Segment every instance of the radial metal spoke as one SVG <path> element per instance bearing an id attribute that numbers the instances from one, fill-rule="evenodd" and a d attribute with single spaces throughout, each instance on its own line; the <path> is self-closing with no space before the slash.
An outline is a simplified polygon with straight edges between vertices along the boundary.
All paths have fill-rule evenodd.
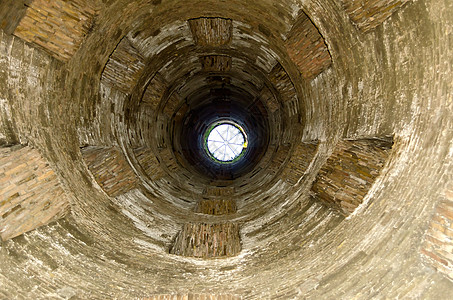
<path id="1" fill-rule="evenodd" d="M 244 135 L 238 127 L 234 125 L 228 123 L 224 123 L 219 125 L 212 129 L 206 141 L 206 145 L 208 149 L 212 156 L 221 161 L 231 161 L 238 157 L 243 150 L 245 144 Z"/>

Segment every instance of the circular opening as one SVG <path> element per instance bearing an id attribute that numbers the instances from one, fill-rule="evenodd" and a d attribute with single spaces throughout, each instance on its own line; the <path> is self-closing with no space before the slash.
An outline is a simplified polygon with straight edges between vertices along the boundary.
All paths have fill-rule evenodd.
<path id="1" fill-rule="evenodd" d="M 244 154 L 248 143 L 246 134 L 242 127 L 235 123 L 230 121 L 223 121 L 221 122 L 217 122 L 209 127 L 205 135 L 205 149 L 211 159 L 220 163 L 233 163 L 240 159 Z"/>

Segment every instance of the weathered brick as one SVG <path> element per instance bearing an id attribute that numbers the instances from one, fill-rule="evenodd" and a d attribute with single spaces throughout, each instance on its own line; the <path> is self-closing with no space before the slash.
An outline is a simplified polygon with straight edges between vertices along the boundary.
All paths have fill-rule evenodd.
<path id="1" fill-rule="evenodd" d="M 352 22 L 358 26 L 364 33 L 371 30 L 378 26 L 410 0 L 342 0 L 344 7 L 350 18 Z"/>
<path id="2" fill-rule="evenodd" d="M 69 200 L 64 191 L 55 173 L 49 166 L 47 162 L 38 151 L 30 147 L 20 147 L 16 146 L 12 148 L 0 148 L 0 174 L 6 175 L 0 177 L 0 235 L 3 241 L 17 236 L 63 217 L 68 212 L 69 206 Z"/>
<path id="3" fill-rule="evenodd" d="M 184 225 L 181 231 L 177 236 L 175 242 L 170 251 L 171 254 L 193 257 L 204 258 L 210 258 L 234 256 L 238 254 L 241 250 L 241 245 L 240 241 L 239 228 L 237 224 L 230 223 L 216 224 L 195 224 L 189 223 Z"/>
<path id="4" fill-rule="evenodd" d="M 217 18 L 198 18 L 189 20 L 189 25 L 196 45 L 216 47 L 231 44 L 233 28 L 231 19 Z"/>
<path id="5" fill-rule="evenodd" d="M 286 48 L 290 57 L 297 66 L 303 77 L 307 79 L 311 79 L 315 77 L 331 65 L 331 57 L 323 38 L 318 30 L 306 14 L 302 12 L 293 26 L 285 43 Z"/>
<path id="6" fill-rule="evenodd" d="M 140 53 L 136 50 L 127 37 L 124 37 L 117 46 L 115 50 L 111 55 L 105 67 L 101 77 L 103 83 L 113 87 L 125 93 L 130 93 L 134 87 L 145 67 L 144 60 Z"/>
<path id="7" fill-rule="evenodd" d="M 38 45 L 47 51 L 56 58 L 63 61 L 67 61 L 72 57 L 79 47 L 90 28 L 95 14 L 95 6 L 93 0 L 70 0 L 66 1 L 60 0 L 47 1 L 43 0 L 35 0 L 29 4 L 24 16 L 15 30 L 14 34 L 28 42 Z"/>
<path id="8" fill-rule="evenodd" d="M 82 149 L 82 155 L 89 169 L 93 175 L 96 181 L 103 190 L 110 196 L 115 197 L 125 193 L 137 187 L 138 181 L 135 174 L 129 165 L 129 164 L 119 149 L 112 147 L 98 147 L 90 146 Z"/>
<path id="9" fill-rule="evenodd" d="M 342 141 L 338 142 L 334 151 L 322 168 L 317 176 L 312 188 L 318 199 L 331 206 L 339 210 L 342 214 L 347 215 L 351 213 L 362 203 L 363 199 L 371 187 L 390 154 L 390 150 L 392 146 L 392 141 L 367 139 L 369 140 Z"/>

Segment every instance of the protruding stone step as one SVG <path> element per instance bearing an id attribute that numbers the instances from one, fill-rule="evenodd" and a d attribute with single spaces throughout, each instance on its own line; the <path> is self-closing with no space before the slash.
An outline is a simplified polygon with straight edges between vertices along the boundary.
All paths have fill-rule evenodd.
<path id="1" fill-rule="evenodd" d="M 2 240 L 7 240 L 63 217 L 69 211 L 69 201 L 54 171 L 51 169 L 46 161 L 38 151 L 30 147 L 14 146 L 10 148 L 0 148 L 0 235 Z"/>
<path id="2" fill-rule="evenodd" d="M 363 139 L 365 140 L 345 141 L 340 141 L 336 146 L 335 150 L 321 169 L 316 179 L 312 188 L 318 199 L 339 210 L 341 214 L 348 215 L 354 211 L 362 202 L 386 162 L 393 144 L 391 140 Z"/>
<path id="3" fill-rule="evenodd" d="M 196 45 L 205 46 L 209 46 L 213 47 L 226 45 L 230 44 L 232 40 L 233 30 L 232 20 L 223 18 L 198 18 L 189 20 L 189 25 Z"/>
<path id="4" fill-rule="evenodd" d="M 231 223 L 214 224 L 196 223 L 186 223 L 177 236 L 174 244 L 170 251 L 171 254 L 200 258 L 214 258 L 235 256 L 241 252 L 241 246 L 239 230 L 239 225 Z"/>
<path id="5" fill-rule="evenodd" d="M 145 66 L 144 58 L 142 56 L 133 46 L 126 36 L 124 37 L 111 55 L 105 67 L 101 77 L 101 82 L 115 88 L 124 93 L 128 94 L 135 85 L 143 71 Z"/>
<path id="6" fill-rule="evenodd" d="M 115 197 L 125 193 L 137 187 L 138 183 L 138 180 L 134 172 L 126 159 L 119 149 L 112 147 L 98 147 L 90 146 L 82 149 L 82 155 L 89 169 L 93 175 L 96 181 L 103 190 L 110 196 Z"/>
<path id="7" fill-rule="evenodd" d="M 331 65 L 331 57 L 324 39 L 318 30 L 306 14 L 302 12 L 293 26 L 285 43 L 286 48 L 290 57 L 295 63 L 304 78 L 311 79 L 317 76 Z"/>
<path id="8" fill-rule="evenodd" d="M 96 13 L 96 5 L 94 0 L 66 0 L 68 1 L 56 0 L 50 1 L 44 0 L 34 0 L 29 5 L 24 16 L 15 30 L 13 34 L 26 41 L 39 46 L 43 48 L 58 60 L 67 61 L 72 57 L 79 47 L 92 25 L 93 20 Z"/>
<path id="9" fill-rule="evenodd" d="M 408 0 L 363 0 L 359 1 L 353 0 L 342 0 L 344 8 L 349 15 L 349 17 L 353 23 L 357 26 L 364 32 L 370 31 L 382 23 L 405 4 Z"/>

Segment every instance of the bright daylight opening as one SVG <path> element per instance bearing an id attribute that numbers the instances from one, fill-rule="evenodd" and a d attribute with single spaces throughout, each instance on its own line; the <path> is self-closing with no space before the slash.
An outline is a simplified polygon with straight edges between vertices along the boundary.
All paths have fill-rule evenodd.
<path id="1" fill-rule="evenodd" d="M 231 162 L 235 161 L 241 157 L 244 151 L 247 147 L 247 139 L 245 133 L 242 128 L 238 125 L 233 123 L 221 123 L 212 127 L 210 131 L 207 136 L 206 142 L 206 146 L 208 151 L 212 158 L 221 162 Z"/>

